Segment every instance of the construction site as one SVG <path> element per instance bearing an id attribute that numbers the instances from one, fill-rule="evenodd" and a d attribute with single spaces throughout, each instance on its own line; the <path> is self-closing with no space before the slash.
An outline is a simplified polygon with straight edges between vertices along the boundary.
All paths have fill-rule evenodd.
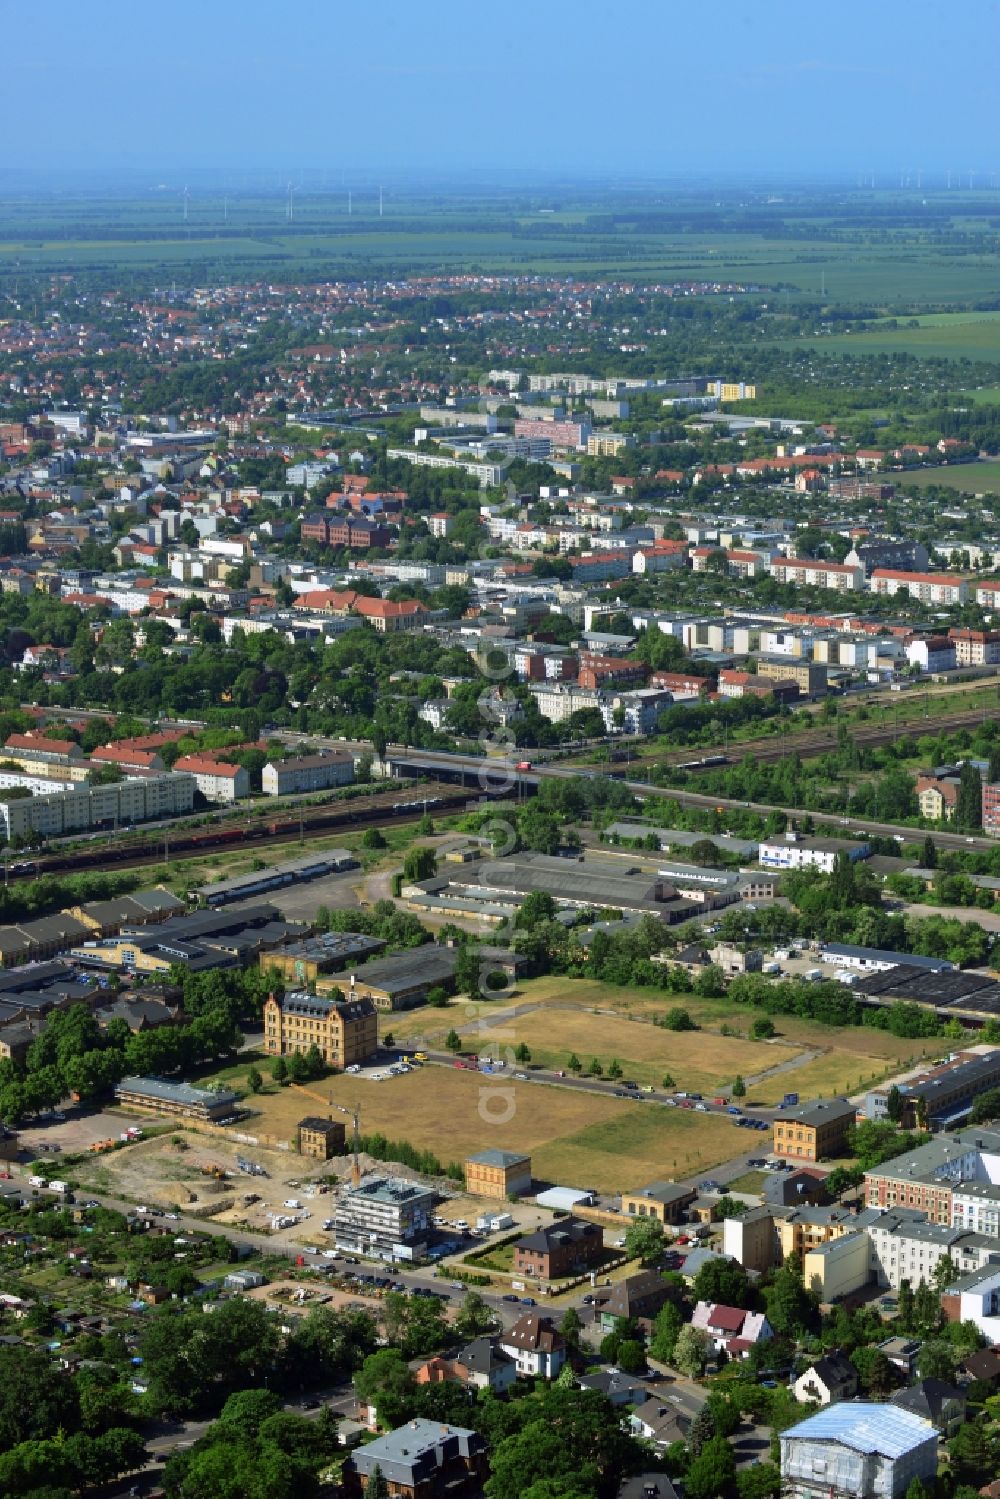
<path id="1" fill-rule="evenodd" d="M 302 1242 L 328 1243 L 323 1230 L 330 1223 L 341 1187 L 359 1184 L 364 1175 L 386 1166 L 360 1153 L 360 1113 L 321 1099 L 327 1118 L 307 1117 L 302 1121 L 314 1135 L 337 1111 L 346 1116 L 345 1127 L 328 1126 L 341 1151 L 326 1158 L 296 1150 L 297 1139 L 270 1145 L 244 1131 L 185 1127 L 147 1139 L 132 1136 L 128 1149 L 105 1152 L 92 1148 L 93 1160 L 80 1167 L 77 1174 L 81 1187 L 190 1217 L 202 1218 L 214 1225 Z M 306 1114 L 307 1090 L 301 1088 L 302 1113 Z M 417 1179 L 417 1174 L 398 1167 L 396 1173 Z"/>

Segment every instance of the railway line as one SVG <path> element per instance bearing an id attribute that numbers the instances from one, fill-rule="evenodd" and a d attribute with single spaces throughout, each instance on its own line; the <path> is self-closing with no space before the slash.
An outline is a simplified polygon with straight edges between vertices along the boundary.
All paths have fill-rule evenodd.
<path id="1" fill-rule="evenodd" d="M 254 847 L 313 839 L 373 826 L 403 824 L 419 820 L 426 811 L 441 813 L 463 810 L 469 797 L 454 786 L 432 781 L 418 789 L 394 789 L 365 800 L 355 799 L 252 819 L 230 819 L 216 827 L 187 832 L 167 829 L 155 834 L 138 835 L 116 843 L 81 846 L 30 859 L 32 876 L 72 873 L 92 869 L 124 869 L 165 863 L 168 859 L 191 857 L 244 845 Z"/>
<path id="2" fill-rule="evenodd" d="M 794 753 L 803 758 L 814 758 L 837 747 L 837 729 L 835 720 L 828 729 L 784 736 L 775 735 L 737 742 L 724 751 L 693 747 L 657 752 L 646 752 L 629 758 L 627 768 L 620 761 L 604 768 L 610 774 L 617 776 L 632 769 L 665 765 L 685 768 L 693 772 L 714 768 L 725 763 L 734 763 L 747 756 L 763 762 L 774 762 Z M 902 735 L 978 726 L 984 719 L 984 710 L 980 709 L 907 722 L 851 727 L 851 742 L 875 747 L 889 743 Z M 596 760 L 588 766 L 581 764 L 581 768 L 602 769 Z"/>

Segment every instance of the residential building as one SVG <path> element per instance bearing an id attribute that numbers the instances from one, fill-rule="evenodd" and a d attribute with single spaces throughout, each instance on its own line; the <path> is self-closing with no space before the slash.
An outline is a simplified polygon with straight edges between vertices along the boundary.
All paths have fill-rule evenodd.
<path id="1" fill-rule="evenodd" d="M 789 1109 L 773 1123 L 773 1150 L 776 1155 L 816 1162 L 827 1157 L 841 1155 L 846 1147 L 848 1131 L 856 1121 L 856 1108 L 845 1099 L 819 1100 Z"/>
<path id="2" fill-rule="evenodd" d="M 978 1227 L 978 1214 L 971 1225 L 968 1219 L 978 1194 L 986 1193 L 985 1202 L 995 1193 L 1000 1181 L 1000 1132 L 979 1127 L 953 1133 L 940 1133 L 924 1146 L 911 1150 L 866 1172 L 864 1184 L 865 1200 L 868 1207 L 913 1209 L 926 1214 L 930 1222 L 950 1226 L 957 1221 L 956 1206 L 960 1209 L 964 1228 Z"/>
<path id="3" fill-rule="evenodd" d="M 652 1320 L 674 1293 L 659 1271 L 646 1270 L 633 1273 L 615 1283 L 599 1302 L 602 1327 L 608 1331 L 613 1330 L 615 1322 L 621 1319 L 637 1319 Z"/>
<path id="4" fill-rule="evenodd" d="M 374 1174 L 356 1186 L 342 1190 L 334 1214 L 335 1243 L 338 1248 L 387 1260 L 419 1258 L 426 1252 L 434 1210 L 439 1200 L 437 1192 L 412 1181 Z"/>
<path id="5" fill-rule="evenodd" d="M 571 1218 L 562 1218 L 515 1242 L 513 1267 L 516 1274 L 532 1276 L 546 1280 L 559 1279 L 584 1272 L 600 1263 L 604 1254 L 603 1231 L 597 1224 Z"/>
<path id="6" fill-rule="evenodd" d="M 214 1122 L 235 1114 L 240 1107 L 238 1096 L 230 1091 L 201 1089 L 187 1083 L 170 1081 L 153 1077 L 134 1077 L 126 1077 L 114 1087 L 115 1101 L 127 1109 L 137 1109 L 165 1116 Z"/>
<path id="7" fill-rule="evenodd" d="M 514 423 L 514 437 L 547 438 L 554 447 L 578 449 L 585 448 L 593 428 L 589 419 L 568 420 L 517 417 Z"/>
<path id="8" fill-rule="evenodd" d="M 250 791 L 249 773 L 243 766 L 226 762 L 202 753 L 195 753 L 181 757 L 175 762 L 174 771 L 192 774 L 198 790 L 208 801 L 230 803 L 248 796 Z"/>
<path id="9" fill-rule="evenodd" d="M 498 1394 L 505 1393 L 516 1380 L 517 1375 L 515 1361 L 501 1349 L 497 1340 L 485 1335 L 473 1340 L 452 1357 L 440 1356 L 429 1358 L 414 1372 L 417 1385 L 442 1383 L 451 1381 L 462 1384 L 471 1389 L 488 1389 Z"/>
<path id="10" fill-rule="evenodd" d="M 822 1303 L 830 1304 L 852 1294 L 869 1283 L 872 1277 L 870 1246 L 866 1234 L 862 1232 L 845 1232 L 807 1250 L 802 1259 L 803 1281 L 807 1288 L 817 1295 Z"/>
<path id="11" fill-rule="evenodd" d="M 297 1133 L 298 1154 L 322 1160 L 326 1160 L 344 1152 L 346 1136 L 346 1129 L 344 1121 L 312 1116 L 308 1116 L 299 1121 Z"/>
<path id="12" fill-rule="evenodd" d="M 1000 664 L 1000 631 L 952 627 L 947 634 L 954 644 L 956 655 L 956 662 L 959 667 Z"/>
<path id="13" fill-rule="evenodd" d="M 953 818 L 959 790 L 959 778 L 952 776 L 940 776 L 930 773 L 919 773 L 916 778 L 915 789 L 921 818 L 929 820 L 949 821 Z"/>
<path id="14" fill-rule="evenodd" d="M 982 785 L 982 814 L 983 832 L 991 836 L 1000 836 L 1000 783 L 994 783 L 984 779 Z"/>
<path id="15" fill-rule="evenodd" d="M 953 670 L 957 665 L 956 644 L 949 636 L 936 635 L 916 639 L 910 642 L 906 649 L 907 659 L 911 666 L 916 666 L 924 673 L 934 673 Z"/>
<path id="16" fill-rule="evenodd" d="M 714 1353 L 724 1352 L 732 1358 L 745 1358 L 756 1344 L 775 1337 L 765 1314 L 709 1302 L 699 1301 L 695 1306 L 690 1325 L 703 1331 L 710 1337 Z"/>
<path id="17" fill-rule="evenodd" d="M 505 1201 L 529 1192 L 532 1180 L 531 1157 L 522 1153 L 490 1148 L 465 1159 L 464 1167 L 466 1191 L 473 1196 L 493 1198 Z"/>
<path id="18" fill-rule="evenodd" d="M 876 568 L 886 568 L 925 572 L 929 563 L 929 555 L 925 546 L 919 542 L 907 540 L 890 540 L 871 537 L 855 545 L 845 558 L 845 564 L 862 568 L 865 576 L 869 576 Z"/>
<path id="19" fill-rule="evenodd" d="M 94 828 L 116 829 L 135 823 L 183 815 L 193 810 L 196 783 L 192 776 L 179 773 L 136 776 L 110 785 L 76 786 L 70 790 L 39 794 L 13 800 L 0 800 L 0 835 L 7 841 L 34 833 L 50 838 Z"/>
<path id="20" fill-rule="evenodd" d="M 777 582 L 791 584 L 802 587 L 813 587 L 836 591 L 860 591 L 864 585 L 864 572 L 860 566 L 805 559 L 781 557 L 771 561 L 771 575 Z"/>
<path id="21" fill-rule="evenodd" d="M 931 1423 L 902 1409 L 868 1402 L 839 1402 L 831 1404 L 780 1434 L 780 1462 L 783 1499 L 903 1499 L 914 1478 L 930 1487 L 936 1478 L 938 1457 L 938 1432 Z"/>
<path id="22" fill-rule="evenodd" d="M 354 763 L 352 755 L 336 752 L 296 757 L 279 762 L 268 762 L 262 770 L 262 790 L 268 795 L 282 795 L 315 791 L 352 784 L 354 779 Z"/>
<path id="23" fill-rule="evenodd" d="M 354 1449 L 342 1467 L 342 1483 L 345 1493 L 353 1499 L 363 1496 L 376 1469 L 380 1471 L 394 1499 L 447 1499 L 467 1493 L 479 1493 L 488 1471 L 486 1443 L 479 1434 L 471 1430 L 416 1417 L 396 1430 L 375 1438 Z"/>
<path id="24" fill-rule="evenodd" d="M 815 1361 L 791 1386 L 796 1399 L 802 1403 L 812 1401 L 823 1406 L 850 1399 L 857 1393 L 859 1382 L 857 1371 L 851 1361 L 838 1349 Z"/>
<path id="25" fill-rule="evenodd" d="M 889 1401 L 891 1405 L 931 1422 L 944 1439 L 955 1435 L 964 1422 L 966 1409 L 966 1399 L 960 1390 L 948 1382 L 935 1378 L 923 1378 L 913 1385 L 894 1392 Z"/>
<path id="26" fill-rule="evenodd" d="M 342 999 L 292 991 L 280 998 L 270 993 L 263 1007 L 264 1051 L 270 1056 L 285 1056 L 309 1051 L 314 1044 L 328 1065 L 339 1068 L 366 1062 L 376 1053 L 378 1044 L 376 1008 L 369 997 Z"/>
<path id="27" fill-rule="evenodd" d="M 970 584 L 968 579 L 957 575 L 917 572 L 878 567 L 873 570 L 868 580 L 868 589 L 877 595 L 891 597 L 902 591 L 919 602 L 927 604 L 950 606 L 967 602 L 970 595 Z"/>
<path id="28" fill-rule="evenodd" d="M 695 1189 L 669 1182 L 655 1182 L 640 1190 L 622 1193 L 621 1210 L 624 1215 L 654 1218 L 664 1225 L 670 1224 L 675 1225 L 685 1221 L 687 1210 L 697 1197 Z"/>
<path id="29" fill-rule="evenodd" d="M 552 1380 L 557 1377 L 566 1359 L 566 1345 L 552 1318 L 531 1310 L 523 1316 L 508 1330 L 500 1334 L 500 1346 L 515 1362 L 518 1375 L 525 1377 L 539 1377 Z"/>

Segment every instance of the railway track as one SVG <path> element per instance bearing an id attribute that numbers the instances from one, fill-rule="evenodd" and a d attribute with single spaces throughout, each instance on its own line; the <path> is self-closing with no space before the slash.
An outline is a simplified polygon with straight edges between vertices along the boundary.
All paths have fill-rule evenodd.
<path id="1" fill-rule="evenodd" d="M 747 756 L 760 761 L 774 762 L 794 753 L 803 758 L 817 757 L 837 747 L 837 729 L 834 721 L 829 729 L 784 737 L 772 736 L 735 743 L 725 753 L 726 762 L 733 763 Z M 983 722 L 983 709 L 901 723 L 851 727 L 852 742 L 874 747 L 888 743 L 903 735 L 977 726 Z M 684 766 L 693 773 L 718 767 L 717 753 L 697 746 L 657 753 L 647 753 L 630 759 L 626 770 L 663 765 Z M 612 774 L 621 774 L 622 768 L 620 763 L 609 768 Z"/>
<path id="2" fill-rule="evenodd" d="M 179 831 L 98 846 L 87 846 L 33 859 L 33 875 L 70 873 L 90 869 L 123 869 L 151 865 L 245 845 L 252 847 L 312 840 L 358 828 L 418 822 L 425 812 L 442 813 L 465 809 L 469 795 L 453 786 L 435 783 L 415 789 L 398 790 L 366 800 L 357 799 L 321 807 L 303 808 L 302 813 L 284 813 L 272 819 L 266 817 L 189 833 Z"/>

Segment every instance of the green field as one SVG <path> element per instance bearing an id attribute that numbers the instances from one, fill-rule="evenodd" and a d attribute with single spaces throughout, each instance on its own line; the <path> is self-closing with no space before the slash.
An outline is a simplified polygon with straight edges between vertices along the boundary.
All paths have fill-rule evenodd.
<path id="1" fill-rule="evenodd" d="M 1000 312 L 985 311 L 922 315 L 911 320 L 898 321 L 898 325 L 881 327 L 877 324 L 860 332 L 814 335 L 807 341 L 818 350 L 829 353 L 849 353 L 861 355 L 868 353 L 905 354 L 920 357 L 1000 362 Z M 801 348 L 805 339 L 783 341 L 783 348 Z M 908 326 L 911 321 L 918 326 Z"/>
<path id="2" fill-rule="evenodd" d="M 589 189 L 560 183 L 531 190 L 389 186 L 380 217 L 377 184 L 354 184 L 350 214 L 346 188 L 334 192 L 327 183 L 301 186 L 290 223 L 284 186 L 228 191 L 205 180 L 191 191 L 185 216 L 184 183 L 137 183 L 134 195 L 77 194 L 42 198 L 0 192 L 4 234 L 0 247 L 0 280 L 37 272 L 101 273 L 121 279 L 188 268 L 201 278 L 244 278 L 265 274 L 283 279 L 437 270 L 625 274 L 643 279 L 743 281 L 817 303 L 958 307 L 1000 299 L 1000 259 L 995 252 L 995 197 L 903 200 L 891 193 L 830 198 L 821 192 L 789 198 L 758 196 L 748 203 L 742 192 L 630 182 Z M 929 324 L 900 334 L 863 334 L 861 339 L 891 338 L 889 348 L 908 347 L 907 336 L 923 341 L 925 352 L 991 359 L 998 357 L 988 320 L 977 319 L 964 329 Z M 851 337 L 823 340 L 830 348 L 854 346 Z"/>
<path id="3" fill-rule="evenodd" d="M 951 465 L 900 475 L 899 483 L 907 485 L 912 484 L 922 488 L 934 485 L 942 486 L 967 494 L 991 494 L 1000 493 L 1000 460 L 989 460 L 968 464 Z"/>

